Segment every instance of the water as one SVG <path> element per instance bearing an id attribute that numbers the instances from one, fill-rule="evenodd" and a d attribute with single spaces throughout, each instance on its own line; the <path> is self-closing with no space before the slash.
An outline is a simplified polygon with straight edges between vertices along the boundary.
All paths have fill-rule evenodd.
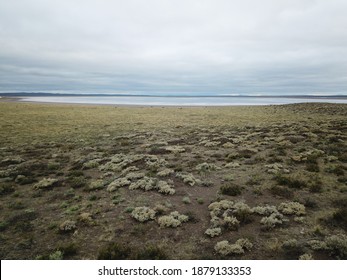
<path id="1" fill-rule="evenodd" d="M 179 96 L 137 96 L 133 95 L 115 96 L 68 96 L 63 96 L 35 96 L 22 98 L 23 101 L 37 102 L 68 103 L 91 104 L 133 105 L 156 106 L 222 106 L 255 105 L 274 105 L 298 103 L 315 102 L 343 103 L 347 103 L 347 97 L 339 98 L 323 97 L 319 96 L 299 97 L 281 97 L 271 96 L 254 97 L 232 96 L 185 96 L 187 97 Z"/>

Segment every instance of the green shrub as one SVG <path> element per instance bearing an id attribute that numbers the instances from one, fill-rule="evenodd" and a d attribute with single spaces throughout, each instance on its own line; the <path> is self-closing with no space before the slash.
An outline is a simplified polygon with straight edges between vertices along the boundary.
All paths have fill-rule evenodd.
<path id="1" fill-rule="evenodd" d="M 76 244 L 72 243 L 70 243 L 65 245 L 59 246 L 58 251 L 62 252 L 64 259 L 68 257 L 69 257 L 73 256 L 77 254 L 77 248 Z"/>
<path id="2" fill-rule="evenodd" d="M 323 187 L 322 182 L 320 179 L 317 178 L 313 180 L 314 181 L 309 182 L 308 187 L 310 192 L 315 193 L 319 193 L 323 191 Z"/>
<path id="3" fill-rule="evenodd" d="M 342 207 L 333 213 L 332 220 L 333 224 L 345 230 L 347 230 L 347 207 Z"/>
<path id="4" fill-rule="evenodd" d="M 318 162 L 306 162 L 306 170 L 310 172 L 314 172 L 318 173 L 320 171 L 319 167 Z"/>
<path id="5" fill-rule="evenodd" d="M 1 185 L 0 188 L 0 196 L 6 195 L 14 192 L 15 190 L 13 186 L 5 185 Z"/>
<path id="6" fill-rule="evenodd" d="M 131 254 L 131 250 L 128 246 L 121 244 L 116 243 L 114 242 L 115 243 L 110 243 L 106 246 L 100 250 L 97 259 L 100 260 L 124 260 L 129 259 Z"/>
<path id="7" fill-rule="evenodd" d="M 242 192 L 242 188 L 239 186 L 231 183 L 220 186 L 220 190 L 221 194 L 225 195 L 234 196 L 240 195 Z"/>
<path id="8" fill-rule="evenodd" d="M 302 244 L 301 244 L 295 239 L 290 239 L 288 240 L 287 240 L 283 243 L 282 248 L 284 252 L 284 255 L 286 259 L 292 259 L 296 260 L 304 253 Z"/>
<path id="9" fill-rule="evenodd" d="M 347 236 L 343 234 L 338 234 L 340 235 L 334 235 L 326 238 L 325 241 L 330 254 L 330 255 L 335 257 L 339 259 L 346 260 L 347 256 Z"/>
<path id="10" fill-rule="evenodd" d="M 299 189 L 303 188 L 307 186 L 307 183 L 303 180 L 300 178 L 295 177 L 293 176 L 277 175 L 275 178 L 275 179 L 279 185 L 286 186 L 291 187 L 289 188 Z"/>
<path id="11" fill-rule="evenodd" d="M 83 176 L 79 176 L 77 177 L 70 177 L 68 181 L 71 187 L 74 188 L 80 188 L 86 186 L 87 181 Z"/>
<path id="12" fill-rule="evenodd" d="M 58 250 L 54 252 L 49 255 L 49 260 L 62 260 L 63 258 L 63 253 L 60 251 Z"/>
<path id="13" fill-rule="evenodd" d="M 167 259 L 167 256 L 163 249 L 160 248 L 154 245 L 148 245 L 137 253 L 135 258 L 139 260 L 163 260 Z"/>

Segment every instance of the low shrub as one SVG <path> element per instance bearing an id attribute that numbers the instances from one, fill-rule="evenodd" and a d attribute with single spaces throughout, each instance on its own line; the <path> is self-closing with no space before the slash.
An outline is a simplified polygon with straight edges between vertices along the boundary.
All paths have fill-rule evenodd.
<path id="1" fill-rule="evenodd" d="M 144 222 L 149 220 L 153 220 L 155 217 L 156 212 L 148 207 L 137 207 L 132 211 L 131 215 L 132 217 L 141 222 Z"/>
<path id="2" fill-rule="evenodd" d="M 5 185 L 1 185 L 0 188 L 0 196 L 6 195 L 14 192 L 15 190 L 13 186 Z"/>
<path id="3" fill-rule="evenodd" d="M 282 186 L 273 186 L 270 190 L 270 192 L 274 195 L 285 198 L 290 199 L 294 197 L 294 192 L 286 187 Z"/>
<path id="4" fill-rule="evenodd" d="M 335 257 L 339 259 L 346 260 L 347 256 L 347 236 L 343 234 L 338 234 L 340 235 L 333 235 L 329 237 L 328 236 L 325 240 L 330 255 Z"/>
<path id="5" fill-rule="evenodd" d="M 345 230 L 347 230 L 347 207 L 345 206 L 344 206 L 335 211 L 332 216 L 332 221 L 333 225 L 337 226 Z"/>
<path id="6" fill-rule="evenodd" d="M 240 195 L 242 192 L 242 188 L 239 186 L 231 183 L 220 186 L 220 190 L 221 194 L 225 195 L 234 196 Z"/>
<path id="7" fill-rule="evenodd" d="M 253 245 L 248 239 L 238 239 L 234 244 L 230 244 L 227 240 L 221 241 L 216 244 L 214 248 L 216 252 L 224 256 L 236 254 L 241 254 L 245 253 L 245 250 L 252 250 L 250 249 L 254 246 Z"/>
<path id="8" fill-rule="evenodd" d="M 147 246 L 139 251 L 136 255 L 135 259 L 142 260 L 163 260 L 167 259 L 167 255 L 164 250 L 155 245 L 147 245 Z"/>
<path id="9" fill-rule="evenodd" d="M 131 251 L 130 247 L 126 246 L 127 245 L 120 244 L 113 242 L 114 243 L 110 243 L 103 248 L 99 251 L 97 259 L 100 260 L 124 260 L 129 259 L 131 255 Z"/>
<path id="10" fill-rule="evenodd" d="M 162 216 L 158 218 L 158 221 L 157 221 L 161 228 L 162 227 L 176 227 L 180 226 L 183 222 L 188 222 L 189 218 L 188 216 L 179 214 L 177 211 L 173 211 L 175 212 L 171 212 L 170 215 Z"/>
<path id="11" fill-rule="evenodd" d="M 290 188 L 296 189 L 300 189 L 305 187 L 307 186 L 307 182 L 302 179 L 297 177 L 298 176 L 292 176 L 279 175 L 275 176 L 275 179 L 279 185 L 286 186 L 287 186 Z"/>

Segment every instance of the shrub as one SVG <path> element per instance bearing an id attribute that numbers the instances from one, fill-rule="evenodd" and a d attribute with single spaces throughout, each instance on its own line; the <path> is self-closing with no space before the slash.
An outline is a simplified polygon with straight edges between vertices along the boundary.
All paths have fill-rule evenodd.
<path id="1" fill-rule="evenodd" d="M 29 176 L 28 177 L 23 175 L 18 175 L 15 180 L 16 183 L 20 185 L 24 185 L 29 184 L 36 182 L 37 181 L 33 178 Z"/>
<path id="2" fill-rule="evenodd" d="M 131 184 L 131 181 L 126 178 L 122 177 L 120 178 L 118 178 L 109 184 L 107 188 L 107 191 L 112 192 L 116 190 L 121 187 L 128 186 Z"/>
<path id="3" fill-rule="evenodd" d="M 332 216 L 332 221 L 333 225 L 340 227 L 345 230 L 347 230 L 347 207 L 345 206 L 344 206 L 335 211 Z"/>
<path id="4" fill-rule="evenodd" d="M 176 227 L 180 226 L 183 222 L 187 222 L 189 219 L 189 217 L 188 216 L 179 214 L 177 211 L 173 211 L 175 212 L 171 212 L 170 215 L 163 216 L 158 218 L 158 223 L 160 226 L 161 227 Z"/>
<path id="5" fill-rule="evenodd" d="M 54 252 L 49 255 L 49 260 L 63 260 L 63 253 L 60 251 L 58 250 Z"/>
<path id="6" fill-rule="evenodd" d="M 131 254 L 131 250 L 128 246 L 121 244 L 115 243 L 111 243 L 106 246 L 100 250 L 97 259 L 100 260 L 124 260 L 129 259 L 129 258 Z"/>
<path id="7" fill-rule="evenodd" d="M 223 185 L 221 186 L 220 190 L 221 194 L 225 195 L 234 196 L 240 195 L 242 191 L 242 188 L 240 186 L 230 183 L 229 184 Z"/>
<path id="8" fill-rule="evenodd" d="M 264 205 L 266 206 L 257 206 L 252 208 L 252 212 L 260 215 L 264 215 L 268 216 L 272 214 L 273 213 L 277 213 L 278 211 L 276 207 L 277 206 Z"/>
<path id="9" fill-rule="evenodd" d="M 71 187 L 74 188 L 80 188 L 85 186 L 87 182 L 87 181 L 83 176 L 79 176 L 77 177 L 72 177 L 68 179 L 68 181 Z"/>
<path id="10" fill-rule="evenodd" d="M 99 179 L 91 182 L 90 183 L 87 188 L 88 191 L 98 190 L 104 188 L 105 184 L 105 182 L 103 180 Z"/>
<path id="11" fill-rule="evenodd" d="M 321 180 L 316 178 L 317 179 L 312 180 L 308 185 L 309 191 L 313 193 L 318 193 L 322 192 L 323 189 L 322 182 Z"/>
<path id="12" fill-rule="evenodd" d="M 76 228 L 76 222 L 68 220 L 64 221 L 64 222 L 60 224 L 59 229 L 62 232 L 70 232 L 75 230 Z"/>
<path id="13" fill-rule="evenodd" d="M 163 260 L 167 259 L 167 257 L 166 253 L 162 249 L 157 246 L 153 245 L 148 245 L 137 253 L 136 258 L 136 259 L 141 260 Z"/>
<path id="14" fill-rule="evenodd" d="M 278 210 L 282 212 L 283 214 L 288 215 L 295 215 L 299 216 L 301 215 L 305 215 L 305 207 L 304 205 L 297 202 L 284 202 L 279 205 Z"/>
<path id="15" fill-rule="evenodd" d="M 233 244 L 229 244 L 229 242 L 225 240 L 217 243 L 214 248 L 216 252 L 224 256 L 226 256 L 232 254 L 243 254 L 244 252 L 243 248 L 239 245 Z"/>
<path id="16" fill-rule="evenodd" d="M 303 246 L 295 239 L 290 239 L 288 240 L 287 240 L 283 243 L 282 248 L 285 252 L 285 257 L 289 259 L 298 259 L 303 253 Z"/>
<path id="17" fill-rule="evenodd" d="M 34 189 L 49 189 L 57 185 L 58 181 L 57 179 L 47 178 L 45 178 L 43 179 L 34 185 Z"/>
<path id="18" fill-rule="evenodd" d="M 1 186 L 0 187 L 0 196 L 8 194 L 13 193 L 15 190 L 13 186 L 3 185 Z"/>
<path id="19" fill-rule="evenodd" d="M 157 176 L 161 177 L 165 177 L 170 175 L 174 173 L 174 170 L 167 168 L 166 168 L 162 170 L 157 173 Z"/>
<path id="20" fill-rule="evenodd" d="M 137 207 L 132 211 L 131 215 L 132 217 L 141 222 L 144 222 L 149 220 L 153 220 L 155 217 L 156 212 L 148 207 Z"/>
<path id="21" fill-rule="evenodd" d="M 72 243 L 68 243 L 70 244 L 63 245 L 58 247 L 58 251 L 60 251 L 63 255 L 64 258 L 70 257 L 71 256 L 76 255 L 77 251 L 77 247 L 76 244 Z"/>
<path id="22" fill-rule="evenodd" d="M 212 171 L 218 170 L 219 168 L 219 167 L 212 163 L 208 164 L 210 163 L 203 162 L 205 163 L 198 164 L 195 169 L 199 172 L 202 173 L 206 173 Z"/>
<path id="23" fill-rule="evenodd" d="M 95 160 L 91 160 L 87 162 L 83 163 L 83 169 L 90 169 L 98 167 L 100 165 L 100 161 L 102 160 L 98 159 L 93 159 Z"/>
<path id="24" fill-rule="evenodd" d="M 244 249 L 248 250 L 248 251 L 252 249 L 253 245 L 249 240 L 245 238 L 240 238 L 242 239 L 238 239 L 235 244 L 239 245 Z"/>
<path id="25" fill-rule="evenodd" d="M 307 186 L 307 183 L 303 180 L 294 176 L 291 176 L 277 175 L 275 178 L 278 184 L 287 186 L 291 188 L 298 189 L 300 189 Z"/>
<path id="26" fill-rule="evenodd" d="M 205 234 L 211 236 L 209 237 L 213 237 L 218 236 L 222 234 L 222 232 L 221 228 L 217 227 L 218 228 L 210 228 L 205 231 Z"/>
<path id="27" fill-rule="evenodd" d="M 240 223 L 248 223 L 252 221 L 252 216 L 251 218 L 252 211 L 251 209 L 246 203 L 242 202 L 238 201 L 240 202 L 236 202 L 233 206 L 232 214 L 235 216 Z"/>
<path id="28" fill-rule="evenodd" d="M 313 162 L 306 162 L 306 170 L 310 172 L 314 172 L 318 173 L 320 171 L 319 166 L 317 161 Z"/>
<path id="29" fill-rule="evenodd" d="M 317 208 L 318 204 L 316 200 L 314 198 L 310 197 L 306 197 L 304 200 L 304 203 L 305 207 L 310 208 Z"/>
<path id="30" fill-rule="evenodd" d="M 278 213 L 279 212 L 274 212 L 269 216 L 262 218 L 260 222 L 264 227 L 266 230 L 271 229 L 277 226 L 277 225 L 281 225 L 283 222 L 287 221 L 282 214 Z"/>
<path id="31" fill-rule="evenodd" d="M 239 227 L 240 222 L 237 218 L 233 216 L 229 216 L 225 213 L 227 213 L 227 210 L 223 215 L 223 219 L 221 223 L 221 225 L 230 230 L 237 230 Z"/>
<path id="32" fill-rule="evenodd" d="M 198 183 L 199 183 L 199 180 L 194 177 L 193 174 L 180 172 L 176 174 L 177 177 L 183 180 L 183 182 L 191 186 L 193 186 Z"/>
<path id="33" fill-rule="evenodd" d="M 338 234 L 340 235 L 333 235 L 329 237 L 326 238 L 325 241 L 328 249 L 331 255 L 337 258 L 344 260 L 347 258 L 347 236 L 343 234 Z"/>
<path id="34" fill-rule="evenodd" d="M 245 252 L 245 248 L 246 250 L 250 250 L 253 246 L 253 244 L 247 239 L 239 239 L 233 244 L 229 244 L 229 242 L 227 240 L 221 241 L 216 244 L 214 248 L 216 252 L 224 256 L 230 255 L 233 254 L 242 254 Z"/>
<path id="35" fill-rule="evenodd" d="M 190 198 L 187 196 L 186 196 L 182 198 L 182 202 L 185 204 L 190 204 L 191 202 Z"/>
<path id="36" fill-rule="evenodd" d="M 304 253 L 306 254 L 303 254 L 299 256 L 299 260 L 313 260 L 313 258 L 312 254 L 308 253 Z"/>
<path id="37" fill-rule="evenodd" d="M 163 181 L 158 181 L 157 185 L 158 191 L 159 193 L 172 195 L 175 194 L 175 188 L 174 190 L 173 186 L 169 185 L 167 182 Z"/>

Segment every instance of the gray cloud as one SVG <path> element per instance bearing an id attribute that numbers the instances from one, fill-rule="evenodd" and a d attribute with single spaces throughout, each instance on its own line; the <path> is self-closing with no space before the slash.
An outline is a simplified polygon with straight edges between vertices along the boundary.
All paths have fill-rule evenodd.
<path id="1" fill-rule="evenodd" d="M 145 0 L 78 0 L 72 1 L 14 0 L 0 2 L 0 91 L 23 90 L 27 91 L 44 90 L 95 92 L 141 91 L 154 92 L 162 91 L 236 93 L 347 93 L 347 19 L 345 15 L 347 1 L 343 0 L 242 0 Z"/>

